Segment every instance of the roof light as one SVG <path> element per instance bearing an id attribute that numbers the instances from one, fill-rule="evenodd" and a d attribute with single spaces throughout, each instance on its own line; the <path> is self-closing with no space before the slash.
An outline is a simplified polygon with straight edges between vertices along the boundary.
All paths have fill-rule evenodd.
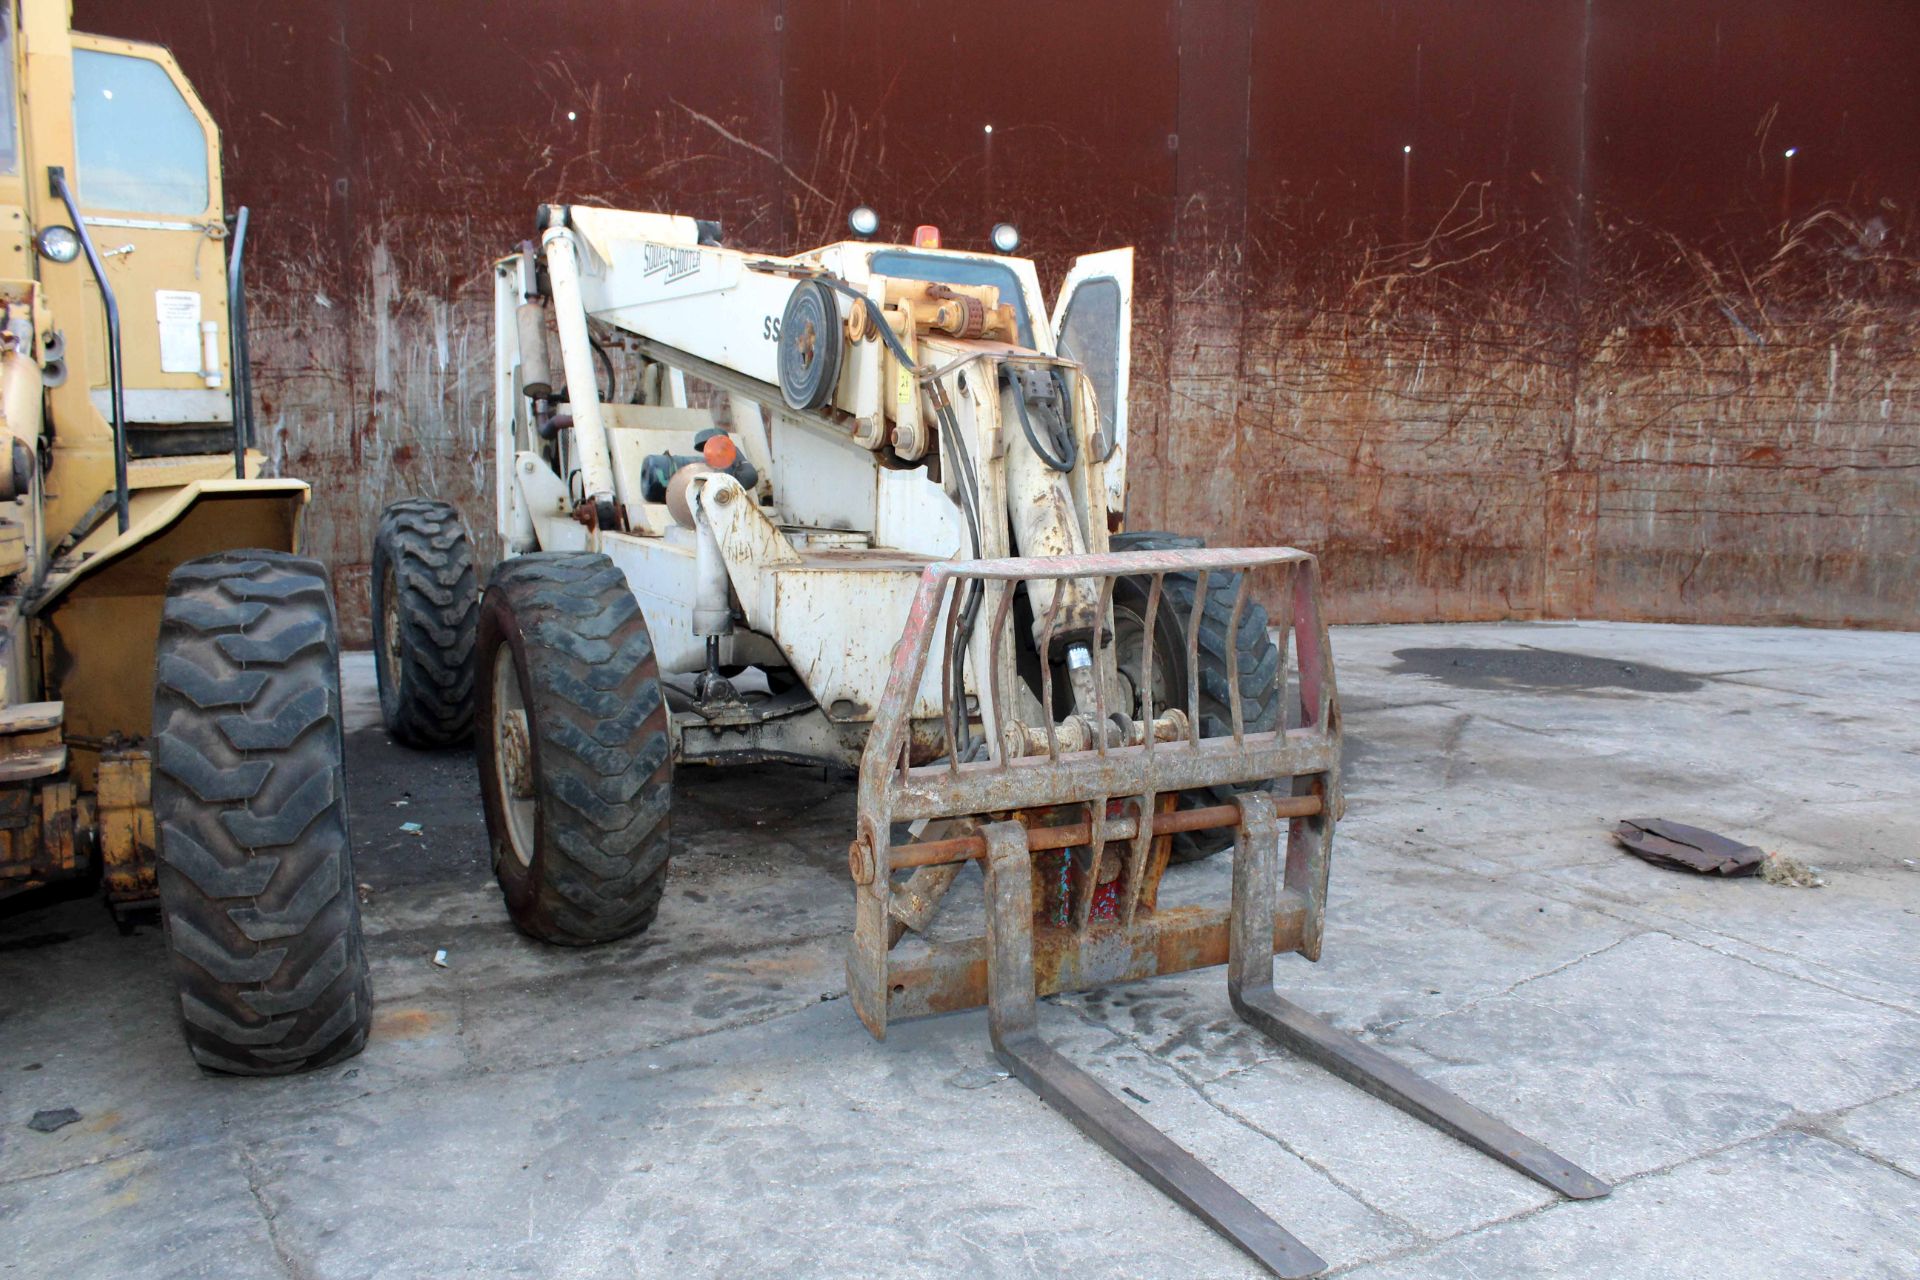
<path id="1" fill-rule="evenodd" d="M 1004 254 L 1013 254 L 1020 246 L 1020 235 L 1014 224 L 1002 222 L 993 227 L 990 235 L 991 243 L 996 250 Z"/>
<path id="2" fill-rule="evenodd" d="M 924 224 L 916 227 L 913 233 L 912 243 L 914 247 L 925 249 L 939 249 L 941 245 L 941 239 L 939 230 L 937 226 Z"/>
<path id="3" fill-rule="evenodd" d="M 853 234 L 864 239 L 875 235 L 879 226 L 879 220 L 876 211 L 864 204 L 853 209 L 848 216 L 848 225 Z"/>

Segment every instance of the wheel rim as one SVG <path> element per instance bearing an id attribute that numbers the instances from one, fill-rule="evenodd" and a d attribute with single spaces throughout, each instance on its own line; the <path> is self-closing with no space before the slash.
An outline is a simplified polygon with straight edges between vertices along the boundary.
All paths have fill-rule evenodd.
<path id="1" fill-rule="evenodd" d="M 495 786 L 506 821 L 506 843 L 510 854 L 522 867 L 531 865 L 537 809 L 535 793 L 530 723 L 510 645 L 502 644 L 495 649 L 492 676 L 492 710 L 491 725 Z"/>
<path id="2" fill-rule="evenodd" d="M 1113 611 L 1115 638 L 1115 675 L 1118 687 L 1108 692 L 1123 699 L 1133 717 L 1140 718 L 1143 712 L 1141 665 L 1144 648 L 1145 618 L 1129 607 L 1116 602 Z M 1156 625 L 1152 687 L 1153 707 L 1156 716 L 1164 714 L 1170 705 L 1185 709 L 1187 692 L 1181 672 L 1181 655 L 1170 641 L 1178 639 L 1168 635 L 1165 625 Z M 1157 624 L 1164 620 L 1167 603 L 1163 598 Z"/>
<path id="3" fill-rule="evenodd" d="M 402 626 L 396 596 L 397 585 L 392 565 L 388 564 L 383 571 L 381 585 L 382 616 L 380 620 L 381 647 L 378 657 L 380 672 L 388 689 L 398 690 L 400 675 L 399 655 L 401 646 Z"/>

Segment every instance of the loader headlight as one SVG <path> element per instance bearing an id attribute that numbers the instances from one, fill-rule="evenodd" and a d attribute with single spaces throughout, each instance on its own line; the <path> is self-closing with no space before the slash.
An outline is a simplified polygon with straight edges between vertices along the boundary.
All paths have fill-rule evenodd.
<path id="1" fill-rule="evenodd" d="M 1009 223 L 1000 223 L 993 227 L 990 235 L 991 243 L 996 250 L 1004 254 L 1013 254 L 1020 246 L 1020 235 L 1016 227 Z"/>
<path id="2" fill-rule="evenodd" d="M 869 207 L 862 205 L 853 209 L 848 216 L 848 223 L 853 234 L 864 239 L 876 234 L 879 227 L 879 219 L 876 211 Z"/>
<path id="3" fill-rule="evenodd" d="M 41 230 L 36 238 L 36 247 L 43 256 L 56 263 L 70 263 L 78 257 L 81 247 L 79 238 L 72 228 L 62 225 L 52 225 Z"/>

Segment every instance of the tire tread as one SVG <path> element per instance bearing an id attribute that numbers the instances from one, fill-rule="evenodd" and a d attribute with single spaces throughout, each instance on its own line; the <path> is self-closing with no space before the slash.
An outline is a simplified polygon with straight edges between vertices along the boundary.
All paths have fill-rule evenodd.
<path id="1" fill-rule="evenodd" d="M 423 498 L 408 498 L 390 505 L 383 513 L 376 534 L 371 580 L 376 668 L 383 718 L 389 733 L 406 745 L 425 749 L 453 745 L 471 736 L 474 708 L 474 661 L 479 603 L 478 579 L 471 544 L 458 513 L 449 503 Z M 400 646 L 397 681 L 389 679 L 384 612 L 390 606 L 399 612 Z M 387 602 L 383 594 L 390 567 L 398 598 Z"/>
<path id="2" fill-rule="evenodd" d="M 651 925 L 659 909 L 670 857 L 671 750 L 655 652 L 640 610 L 621 572 L 597 552 L 524 554 L 500 565 L 489 587 L 479 652 L 489 656 L 499 642 L 496 618 L 509 615 L 520 633 L 530 687 L 528 711 L 536 748 L 540 835 L 532 872 L 537 876 L 529 899 L 514 910 L 514 896 L 503 874 L 516 924 L 537 938 L 568 945 L 585 945 L 637 934 Z M 513 858 L 502 833 L 494 833 L 496 868 Z M 483 770 L 487 770 L 490 743 L 483 743 Z"/>
<path id="3" fill-rule="evenodd" d="M 244 1074 L 279 1074 L 326 1065 L 360 1052 L 370 1025 L 371 995 L 353 875 L 346 810 L 336 631 L 326 570 L 313 560 L 279 552 L 228 552 L 181 566 L 170 576 L 155 669 L 152 790 L 162 915 L 180 997 L 183 1030 L 196 1060 L 207 1069 Z"/>
<path id="4" fill-rule="evenodd" d="M 1228 571 L 1208 574 L 1207 597 L 1201 614 L 1199 652 L 1200 732 L 1203 736 L 1225 736 L 1232 731 L 1231 685 L 1227 657 L 1233 607 L 1241 575 Z M 1239 672 L 1242 722 L 1247 733 L 1269 731 L 1276 728 L 1282 709 L 1281 651 L 1269 632 L 1265 607 L 1250 599 L 1242 608 L 1235 651 Z M 1132 531 L 1113 535 L 1109 544 L 1112 551 L 1187 550 L 1205 548 L 1204 538 L 1158 531 Z M 1177 833 L 1173 838 L 1172 859 L 1176 864 L 1200 860 L 1231 846 L 1234 837 L 1229 829 Z M 1169 573 L 1164 577 L 1160 610 L 1173 610 L 1184 634 L 1199 590 L 1198 575 Z M 1178 805 L 1184 809 L 1227 803 L 1245 787 L 1215 787 L 1181 792 Z"/>

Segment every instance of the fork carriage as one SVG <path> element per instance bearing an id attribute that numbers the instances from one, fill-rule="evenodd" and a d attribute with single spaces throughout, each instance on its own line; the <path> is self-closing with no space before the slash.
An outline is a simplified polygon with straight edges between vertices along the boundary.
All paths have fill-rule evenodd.
<path id="1" fill-rule="evenodd" d="M 889 1019 L 987 1006 L 994 1050 L 1012 1073 L 1128 1166 L 1282 1277 L 1313 1275 L 1326 1265 L 1313 1251 L 1039 1038 L 1036 997 L 1226 963 L 1229 997 L 1240 1016 L 1276 1042 L 1572 1198 L 1606 1195 L 1607 1184 L 1277 994 L 1272 983 L 1276 952 L 1319 958 L 1334 827 L 1342 812 L 1338 700 L 1314 557 L 1292 548 L 1154 551 L 940 563 L 924 570 L 861 763 L 857 834 L 849 855 L 858 906 L 846 971 L 854 1006 L 871 1033 L 883 1038 Z M 1198 574 L 1201 585 L 1182 631 L 1190 658 L 1201 646 L 1208 574 L 1238 575 L 1231 621 L 1225 630 L 1230 725 L 1204 732 L 1199 665 L 1191 660 L 1180 705 L 1156 706 L 1151 678 L 1135 680 L 1132 706 L 1110 704 L 1108 691 L 1122 687 L 1110 611 L 1116 580 L 1144 576 L 1151 582 L 1137 670 L 1149 674 L 1167 574 Z M 1035 690 L 1022 687 L 1009 613 L 1020 589 L 1052 601 L 1035 631 L 1039 654 L 1050 653 L 1063 600 L 1094 598 L 1098 626 L 1089 653 L 1096 714 L 1057 717 L 1051 663 L 1040 661 L 1035 725 L 1013 713 Z M 1256 578 L 1276 608 L 1283 713 L 1271 727 L 1250 730 L 1241 714 L 1238 624 Z M 1176 832 L 1229 827 L 1235 835 L 1231 897 L 1225 906 L 1160 906 L 1159 890 Z M 983 862 L 986 905 L 984 933 L 954 941 L 926 936 L 962 865 Z M 914 765 L 912 706 L 940 644 L 943 756 Z M 985 700 L 956 695 L 954 655 L 970 647 L 986 654 Z M 983 597 L 993 618 L 984 638 L 966 636 L 973 597 Z M 1227 803 L 1176 805 L 1176 796 L 1232 789 Z M 895 842 L 893 831 L 904 821 L 937 835 Z M 910 955 L 896 949 L 909 930 L 925 939 Z M 975 705 L 982 732 L 972 747 Z"/>
<path id="2" fill-rule="evenodd" d="M 1175 832 L 1238 826 L 1242 812 L 1235 803 L 1174 807 L 1176 795 L 1232 788 L 1274 792 L 1274 811 L 1289 822 L 1286 879 L 1271 912 L 1275 948 L 1318 958 L 1334 823 L 1340 812 L 1338 703 L 1313 557 L 1284 549 L 1155 551 L 935 564 L 922 577 L 861 762 L 857 832 L 849 863 L 859 891 L 849 982 L 856 1010 L 877 1037 L 891 1017 L 943 1012 L 987 1004 L 986 938 L 930 945 L 908 958 L 893 953 L 905 927 L 923 933 L 961 864 L 988 857 L 982 826 L 1005 814 L 1021 825 L 1035 880 L 1034 964 L 1037 994 L 1050 994 L 1222 963 L 1228 955 L 1228 912 L 1196 906 L 1159 906 L 1158 892 Z M 1151 679 L 1123 680 L 1115 643 L 1090 643 L 1094 715 L 1061 716 L 1052 663 L 1040 664 L 1037 699 L 1018 672 L 1010 607 L 1025 583 L 1071 583 L 1108 620 L 1116 579 L 1148 579 L 1147 613 L 1133 670 L 1153 672 L 1168 572 L 1201 577 L 1192 615 L 1176 620 L 1189 648 L 1188 683 L 1174 706 L 1157 706 Z M 1276 604 L 1285 713 L 1270 729 L 1249 729 L 1240 710 L 1238 623 L 1257 578 Z M 1200 709 L 1200 664 L 1190 659 L 1200 643 L 1208 574 L 1238 577 L 1233 616 L 1225 630 L 1230 722 L 1215 736 Z M 986 655 L 981 734 L 970 754 L 964 701 L 953 696 L 954 655 L 973 595 L 982 595 L 992 623 L 972 647 Z M 912 765 L 909 706 L 939 642 L 941 652 L 943 756 L 935 763 Z M 1036 630 L 1040 652 L 1049 651 L 1070 591 L 1056 590 Z M 894 844 L 894 824 L 938 826 L 939 837 Z M 1288 637 L 1297 655 L 1293 702 L 1285 702 Z M 1111 695 L 1132 685 L 1131 706 Z M 1037 725 L 1016 714 L 1025 701 Z"/>

